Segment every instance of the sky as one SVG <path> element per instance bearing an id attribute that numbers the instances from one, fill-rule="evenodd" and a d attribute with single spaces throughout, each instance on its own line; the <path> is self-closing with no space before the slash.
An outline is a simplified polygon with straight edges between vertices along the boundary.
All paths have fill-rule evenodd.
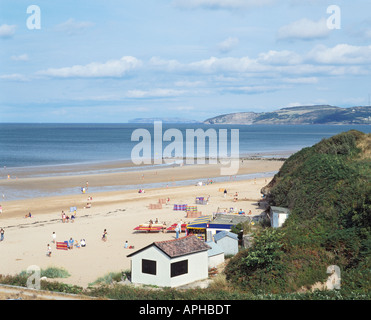
<path id="1" fill-rule="evenodd" d="M 121 0 L 52 0 L 0 0 L 0 122 L 73 123 L 125 123 L 135 118 L 177 118 L 201 121 L 218 115 L 237 112 L 267 112 L 300 105 L 330 105 L 345 107 L 368 105 L 371 93 L 371 1 L 365 0 L 144 0 L 137 1 Z"/>

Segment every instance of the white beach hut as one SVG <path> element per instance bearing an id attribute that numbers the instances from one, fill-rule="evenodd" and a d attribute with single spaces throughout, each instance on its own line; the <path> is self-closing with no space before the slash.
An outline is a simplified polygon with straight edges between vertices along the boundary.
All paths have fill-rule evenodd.
<path id="1" fill-rule="evenodd" d="M 214 240 L 217 245 L 223 250 L 225 255 L 234 255 L 238 253 L 238 238 L 237 234 L 230 232 L 225 231 L 221 231 L 214 235 Z"/>
<path id="2" fill-rule="evenodd" d="M 127 256 L 131 259 L 131 282 L 141 284 L 154 285 L 164 287 L 175 287 L 183 285 L 208 278 L 208 250 L 212 248 L 204 242 L 193 235 L 172 240 L 155 242 Z"/>
<path id="3" fill-rule="evenodd" d="M 211 247 L 212 248 L 208 250 L 208 264 L 209 268 L 214 268 L 216 267 L 225 261 L 224 252 L 215 242 L 211 241 L 205 243 Z"/>
<path id="4" fill-rule="evenodd" d="M 281 227 L 288 217 L 290 213 L 289 209 L 281 207 L 278 207 L 272 206 L 271 205 L 269 214 L 270 216 L 271 225 L 273 228 L 277 228 Z"/>

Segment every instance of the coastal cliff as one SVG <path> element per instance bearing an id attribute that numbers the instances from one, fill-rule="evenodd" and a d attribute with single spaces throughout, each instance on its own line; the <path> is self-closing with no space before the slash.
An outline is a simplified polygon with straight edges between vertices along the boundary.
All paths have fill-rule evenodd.
<path id="1" fill-rule="evenodd" d="M 259 113 L 251 112 L 243 112 L 226 114 L 207 119 L 202 123 L 207 124 L 225 124 L 258 125 L 269 124 L 274 125 L 281 124 L 285 125 L 306 124 L 335 124 L 339 125 L 352 124 L 371 124 L 371 106 L 361 107 L 343 108 L 327 105 L 317 105 L 315 106 L 304 106 L 285 108 L 280 109 L 276 111 Z"/>

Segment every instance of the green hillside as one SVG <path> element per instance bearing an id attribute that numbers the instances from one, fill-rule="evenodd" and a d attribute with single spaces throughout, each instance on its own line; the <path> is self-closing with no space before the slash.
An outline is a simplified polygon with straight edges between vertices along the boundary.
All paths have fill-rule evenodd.
<path id="1" fill-rule="evenodd" d="M 326 281 L 329 275 L 325 273 L 329 265 L 339 265 L 341 272 L 341 292 L 371 295 L 371 136 L 357 131 L 349 131 L 329 138 L 311 147 L 302 149 L 287 160 L 271 182 L 262 190 L 266 195 L 270 205 L 286 207 L 290 209 L 291 213 L 282 228 L 277 229 L 267 228 L 257 236 L 254 246 L 250 249 L 242 251 L 231 260 L 226 269 L 227 279 L 239 287 L 252 292 L 270 292 L 274 293 L 295 292 L 303 288 L 309 288 L 316 283 Z"/>
<path id="2" fill-rule="evenodd" d="M 303 106 L 284 108 L 271 112 L 255 113 L 257 112 L 243 112 L 220 115 L 206 120 L 203 122 L 206 124 L 224 124 L 261 125 L 282 125 L 315 124 L 336 124 L 340 125 L 349 124 L 371 124 L 371 106 L 343 108 L 327 105 L 317 105 L 313 106 Z"/>

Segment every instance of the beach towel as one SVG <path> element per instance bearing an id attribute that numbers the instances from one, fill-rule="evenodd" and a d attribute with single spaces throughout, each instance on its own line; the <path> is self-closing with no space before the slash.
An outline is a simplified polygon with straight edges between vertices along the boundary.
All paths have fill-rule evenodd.
<path id="1" fill-rule="evenodd" d="M 56 242 L 56 249 L 59 250 L 68 250 L 68 241 L 63 241 L 65 242 Z"/>

